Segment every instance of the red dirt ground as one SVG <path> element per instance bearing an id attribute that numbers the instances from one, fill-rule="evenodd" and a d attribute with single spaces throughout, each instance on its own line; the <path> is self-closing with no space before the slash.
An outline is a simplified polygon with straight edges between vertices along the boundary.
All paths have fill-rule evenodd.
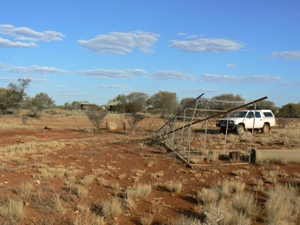
<path id="1" fill-rule="evenodd" d="M 111 131 L 104 130 L 100 133 L 93 132 L 93 126 L 86 118 L 80 117 L 52 115 L 53 116 L 44 116 L 39 120 L 30 118 L 24 126 L 20 118 L 4 116 L 0 119 L 1 128 L 0 130 L 1 146 L 5 147 L 33 142 L 37 143 L 42 142 L 56 141 L 65 143 L 64 147 L 50 151 L 30 153 L 22 152 L 14 158 L 1 158 L 0 181 L 1 204 L 9 198 L 22 198 L 25 206 L 25 216 L 18 224 L 72 224 L 73 219 L 78 212 L 76 207 L 81 202 L 86 202 L 92 206 L 116 196 L 122 198 L 118 195 L 134 183 L 153 184 L 158 182 L 174 180 L 182 183 L 182 190 L 178 193 L 173 193 L 153 187 L 150 195 L 146 198 L 136 202 L 137 206 L 132 210 L 124 209 L 119 217 L 106 220 L 108 224 L 120 224 L 124 225 L 139 224 L 139 219 L 148 214 L 154 215 L 154 224 L 160 225 L 165 224 L 171 224 L 173 220 L 182 214 L 193 214 L 198 205 L 196 195 L 201 188 L 213 186 L 223 180 L 239 180 L 245 182 L 247 191 L 254 192 L 253 178 L 262 178 L 262 172 L 261 165 L 244 163 L 233 163 L 225 165 L 220 161 L 194 168 L 188 168 L 162 146 L 145 144 L 149 134 L 149 126 L 153 130 L 158 129 L 164 122 L 158 119 L 153 120 L 147 119 L 142 124 L 143 129 L 138 129 L 135 136 L 131 136 L 130 131 L 123 133 L 122 129 Z M 42 191 L 51 193 L 56 192 L 62 196 L 67 185 L 66 180 L 54 177 L 41 179 L 37 177 L 38 172 L 37 163 L 43 163 L 51 167 L 59 165 L 68 168 L 72 166 L 83 169 L 76 177 L 77 181 L 99 169 L 108 172 L 97 176 L 113 182 L 117 182 L 120 187 L 118 191 L 102 186 L 96 180 L 87 185 L 88 194 L 84 199 L 74 198 L 64 202 L 67 211 L 64 215 L 47 209 L 47 202 L 42 211 L 31 198 L 24 198 L 14 193 L 13 189 L 25 182 L 31 182 L 34 186 L 34 192 Z M 300 164 L 275 165 L 284 171 L 290 176 L 280 178 L 280 182 L 287 182 L 293 174 L 300 171 Z M 244 177 L 238 177 L 231 172 L 244 168 L 251 173 Z M 254 224 L 264 224 L 264 215 L 259 215 Z M 260 193 L 256 193 L 260 202 L 264 203 L 266 196 Z M 264 169 L 271 169 L 274 165 L 265 165 Z M 2 218 L 3 224 L 9 224 L 6 219 Z M 38 158 L 34 154 L 44 154 Z M 273 184 L 265 183 L 265 188 Z M 160 173 L 164 175 L 153 176 Z"/>

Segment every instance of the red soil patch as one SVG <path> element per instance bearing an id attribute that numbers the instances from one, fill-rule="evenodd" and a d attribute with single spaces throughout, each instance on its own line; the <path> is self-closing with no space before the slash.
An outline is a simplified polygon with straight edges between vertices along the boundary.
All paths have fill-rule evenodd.
<path id="1" fill-rule="evenodd" d="M 116 197 L 122 201 L 122 194 L 126 189 L 136 183 L 143 184 L 152 184 L 174 180 L 182 183 L 182 190 L 178 193 L 174 193 L 154 187 L 147 198 L 136 201 L 136 208 L 132 210 L 123 209 L 121 215 L 113 219 L 106 219 L 108 224 L 120 224 L 124 225 L 139 224 L 139 219 L 148 214 L 154 215 L 154 224 L 169 224 L 181 214 L 193 214 L 197 205 L 197 191 L 204 187 L 211 187 L 224 180 L 240 180 L 246 184 L 246 191 L 254 192 L 253 178 L 262 178 L 262 170 L 260 166 L 255 164 L 236 164 L 224 165 L 221 161 L 200 167 L 188 168 L 172 154 L 167 151 L 163 146 L 146 144 L 150 127 L 154 130 L 159 128 L 164 123 L 157 119 L 153 120 L 149 119 L 145 120 L 138 131 L 136 136 L 131 136 L 129 130 L 124 134 L 122 129 L 114 131 L 105 131 L 101 133 L 87 132 L 94 130 L 87 118 L 58 117 L 43 117 L 39 120 L 30 119 L 26 125 L 22 125 L 19 118 L 9 117 L 0 118 L 0 122 L 4 124 L 16 124 L 13 126 L 0 129 L 2 147 L 31 143 L 38 143 L 56 141 L 60 143 L 65 143 L 63 147 L 29 153 L 23 152 L 15 156 L 1 159 L 0 182 L 1 204 L 10 198 L 23 199 L 25 207 L 24 217 L 18 224 L 72 224 L 73 219 L 78 214 L 77 205 L 81 203 L 85 203 L 91 206 L 99 205 L 103 201 Z M 39 164 L 43 164 L 51 168 L 59 167 L 68 168 L 79 168 L 81 172 L 76 175 L 74 183 L 78 182 L 87 175 L 96 174 L 95 171 L 100 171 L 92 182 L 86 186 L 88 193 L 86 197 L 71 196 L 66 191 L 72 183 L 65 178 L 53 177 L 39 178 Z M 61 214 L 51 209 L 51 204 L 44 199 L 37 200 L 38 195 L 33 195 L 42 190 L 43 195 L 58 193 L 62 198 L 66 213 Z M 34 184 L 34 190 L 30 197 L 21 196 L 13 191 L 24 182 L 28 182 Z M 287 181 L 295 172 L 299 172 L 299 165 L 275 165 L 286 172 L 289 176 L 279 179 L 283 182 Z M 118 190 L 100 185 L 96 178 L 103 178 L 111 184 L 116 183 L 120 186 Z M 232 172 L 241 169 L 249 170 L 249 175 L 242 177 L 235 176 Z M 260 215 L 253 224 L 264 224 L 264 217 Z M 266 196 L 257 192 L 259 201 L 264 202 Z M 273 165 L 265 165 L 264 170 L 272 169 Z M 8 220 L 0 217 L 0 222 Z M 265 183 L 266 188 L 272 184 Z"/>

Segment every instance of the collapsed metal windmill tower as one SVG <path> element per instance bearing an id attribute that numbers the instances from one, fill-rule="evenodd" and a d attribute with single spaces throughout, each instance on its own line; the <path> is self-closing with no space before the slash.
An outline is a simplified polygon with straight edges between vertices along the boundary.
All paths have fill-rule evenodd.
<path id="1" fill-rule="evenodd" d="M 202 165 L 206 162 L 211 162 L 221 155 L 229 158 L 230 153 L 237 152 L 249 156 L 253 140 L 253 130 L 248 136 L 245 141 L 238 140 L 240 136 L 236 135 L 230 135 L 229 137 L 227 130 L 224 135 L 220 133 L 220 128 L 216 127 L 216 120 L 221 117 L 226 118 L 232 112 L 252 105 L 254 110 L 256 107 L 256 103 L 268 98 L 266 97 L 250 101 L 228 101 L 202 98 L 203 93 L 190 103 L 182 110 L 168 121 L 161 128 L 157 130 L 153 137 L 152 142 L 164 144 L 189 166 Z M 220 110 L 220 108 L 224 108 L 224 104 L 228 110 Z"/>

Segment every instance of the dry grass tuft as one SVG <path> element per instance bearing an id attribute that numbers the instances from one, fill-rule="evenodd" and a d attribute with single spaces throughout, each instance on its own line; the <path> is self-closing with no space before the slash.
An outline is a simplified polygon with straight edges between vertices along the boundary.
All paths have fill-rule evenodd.
<path id="1" fill-rule="evenodd" d="M 127 199 L 128 198 L 135 199 L 142 198 L 142 199 L 147 197 L 151 192 L 152 188 L 151 185 L 147 184 L 139 184 L 137 185 L 136 185 L 131 188 L 126 189 L 125 195 Z"/>
<path id="2" fill-rule="evenodd" d="M 267 194 L 268 195 L 268 199 L 266 203 L 266 208 L 267 218 L 268 224 L 295 224 L 296 220 L 300 215 L 300 210 L 299 212 L 300 204 L 300 198 L 298 192 L 299 191 L 295 188 L 281 185 L 276 185 L 274 188 L 269 190 Z"/>
<path id="3" fill-rule="evenodd" d="M 103 217 L 100 217 L 91 213 L 80 214 L 79 212 L 73 219 L 73 225 L 104 225 L 106 224 L 105 221 Z"/>
<path id="4" fill-rule="evenodd" d="M 162 183 L 156 183 L 154 186 L 170 192 L 179 193 L 181 191 L 182 187 L 182 183 L 179 181 L 172 180 Z"/>
<path id="5" fill-rule="evenodd" d="M 198 191 L 197 195 L 197 199 L 199 204 L 204 204 L 206 206 L 216 206 L 219 198 L 219 194 L 217 190 L 213 189 L 204 188 L 199 191 Z"/>
<path id="6" fill-rule="evenodd" d="M 153 221 L 154 218 L 152 214 L 146 214 L 148 215 L 143 215 L 139 220 L 140 224 L 143 225 L 150 225 L 154 222 Z"/>
<path id="7" fill-rule="evenodd" d="M 121 204 L 118 198 L 112 198 L 112 199 L 102 202 L 101 204 L 95 207 L 96 214 L 102 215 L 105 218 L 112 218 L 110 219 L 117 217 L 122 213 L 122 209 Z"/>
<path id="8" fill-rule="evenodd" d="M 231 173 L 237 176 L 245 176 L 249 175 L 249 171 L 244 169 L 242 169 L 234 171 Z"/>
<path id="9" fill-rule="evenodd" d="M 24 210 L 23 201 L 15 199 L 8 199 L 5 203 L 0 206 L 0 215 L 10 222 L 10 224 L 15 224 L 21 221 L 25 214 Z"/>
<path id="10" fill-rule="evenodd" d="M 24 196 L 28 196 L 31 192 L 33 188 L 34 187 L 32 183 L 28 182 L 25 182 L 23 183 L 18 186 L 14 188 L 13 187 L 13 192 L 18 195 Z"/>
<path id="11" fill-rule="evenodd" d="M 85 177 L 80 180 L 79 179 L 79 183 L 84 185 L 88 185 L 92 183 L 94 181 L 95 177 L 94 175 L 86 175 Z"/>

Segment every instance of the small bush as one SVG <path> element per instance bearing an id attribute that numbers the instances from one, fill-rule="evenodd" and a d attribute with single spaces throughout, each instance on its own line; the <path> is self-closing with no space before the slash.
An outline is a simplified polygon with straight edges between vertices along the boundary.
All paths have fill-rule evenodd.
<path id="1" fill-rule="evenodd" d="M 206 206 L 216 206 L 219 198 L 219 193 L 214 189 L 210 189 L 204 188 L 199 191 L 198 190 L 197 197 L 198 203 L 203 204 Z"/>
<path id="2" fill-rule="evenodd" d="M 80 184 L 87 185 L 91 184 L 94 180 L 95 176 L 93 175 L 87 175 L 79 181 Z"/>
<path id="3" fill-rule="evenodd" d="M 295 224 L 296 219 L 300 216 L 299 208 L 300 206 L 300 198 L 298 194 L 298 190 L 296 188 L 280 185 L 276 185 L 274 188 L 269 190 L 267 194 L 268 195 L 268 199 L 266 203 L 266 208 L 267 218 L 268 224 Z"/>
<path id="4" fill-rule="evenodd" d="M 285 128 L 288 123 L 288 119 L 286 118 L 277 118 L 276 122 L 279 128 L 281 129 Z"/>
<path id="5" fill-rule="evenodd" d="M 82 214 L 78 213 L 73 219 L 73 225 L 104 225 L 106 224 L 104 218 L 98 216 L 90 213 Z"/>
<path id="6" fill-rule="evenodd" d="M 178 181 L 170 180 L 172 181 L 170 181 L 163 183 L 159 183 L 154 186 L 158 186 L 157 187 L 170 192 L 179 193 L 181 191 L 182 187 L 182 183 Z"/>
<path id="7" fill-rule="evenodd" d="M 16 224 L 16 223 L 21 221 L 24 216 L 24 208 L 22 200 L 10 199 L 2 205 L 0 207 L 0 215 L 6 219 L 7 220 L 11 221 L 11 224 Z"/>
<path id="8" fill-rule="evenodd" d="M 135 199 L 140 198 L 145 198 L 150 194 L 152 189 L 151 185 L 145 184 L 141 184 L 137 185 L 133 186 L 135 187 L 129 188 L 127 189 L 125 194 L 127 198 Z"/>
<path id="9" fill-rule="evenodd" d="M 151 225 L 153 222 L 153 215 L 149 214 L 147 215 L 143 215 L 139 220 L 140 224 L 143 225 Z"/>
<path id="10" fill-rule="evenodd" d="M 173 225 L 202 225 L 201 221 L 199 219 L 187 216 L 182 216 L 184 215 L 180 216 L 176 219 L 175 220 L 172 224 Z"/>
<path id="11" fill-rule="evenodd" d="M 264 183 L 262 179 L 257 179 L 259 180 L 255 180 L 255 185 L 254 190 L 257 191 L 264 192 Z"/>
<path id="12" fill-rule="evenodd" d="M 33 184 L 29 182 L 25 182 L 21 184 L 13 189 L 13 192 L 19 195 L 21 195 L 25 196 L 29 195 L 33 188 Z"/>
<path id="13" fill-rule="evenodd" d="M 122 212 L 121 204 L 119 200 L 116 198 L 114 198 L 112 199 L 101 203 L 100 207 L 101 209 L 101 215 L 105 218 L 111 218 L 118 217 Z"/>
<path id="14" fill-rule="evenodd" d="M 91 122 L 96 128 L 99 133 L 101 130 L 101 123 L 104 118 L 105 118 L 108 113 L 109 112 L 98 107 L 91 107 L 86 113 L 87 116 Z"/>
<path id="15" fill-rule="evenodd" d="M 245 176 L 249 175 L 249 171 L 244 169 L 240 169 L 240 170 L 233 171 L 232 173 L 237 176 Z"/>
<path id="16" fill-rule="evenodd" d="M 230 182 L 226 180 L 224 181 L 217 186 L 220 196 L 225 197 L 225 198 L 230 196 L 235 193 L 238 193 L 243 192 L 243 191 L 245 187 L 245 183 L 238 181 L 232 181 Z"/>
<path id="17" fill-rule="evenodd" d="M 132 210 L 136 208 L 136 205 L 134 199 L 133 199 L 129 197 L 125 197 L 125 201 L 124 204 L 125 202 L 125 207 L 130 210 Z"/>

